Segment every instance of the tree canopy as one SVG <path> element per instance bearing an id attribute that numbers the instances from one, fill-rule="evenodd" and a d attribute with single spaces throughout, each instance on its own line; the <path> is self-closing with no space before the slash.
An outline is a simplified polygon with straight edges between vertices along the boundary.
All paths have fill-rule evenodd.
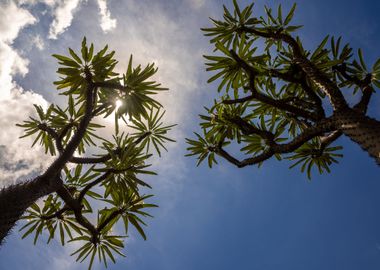
<path id="1" fill-rule="evenodd" d="M 79 243 L 80 248 L 73 253 L 77 261 L 88 260 L 90 269 L 96 257 L 107 266 L 109 260 L 115 263 L 115 254 L 123 256 L 124 239 L 130 232 L 131 225 L 146 240 L 146 236 L 143 228 L 146 224 L 143 218 L 152 216 L 146 211 L 157 205 L 145 202 L 153 195 L 144 194 L 151 186 L 141 178 L 145 175 L 156 175 L 150 168 L 149 159 L 154 154 L 160 155 L 165 143 L 173 140 L 167 137 L 167 133 L 173 125 L 165 125 L 162 120 L 164 115 L 161 104 L 153 96 L 160 92 L 168 90 L 152 79 L 158 70 L 153 64 L 133 66 L 131 55 L 125 74 L 119 74 L 114 71 L 117 64 L 113 51 L 109 51 L 107 46 L 95 53 L 93 44 L 88 46 L 84 37 L 79 54 L 69 48 L 69 55 L 52 55 L 59 61 L 59 79 L 54 83 L 61 94 L 67 96 L 67 107 L 61 107 L 52 103 L 45 111 L 41 106 L 35 106 L 38 118 L 31 117 L 19 126 L 25 130 L 24 137 L 31 136 L 35 138 L 32 146 L 38 143 L 43 145 L 46 153 L 57 157 L 46 171 L 30 181 L 3 189 L 0 194 L 1 241 L 20 217 L 26 222 L 20 229 L 23 233 L 22 239 L 31 235 L 35 244 L 41 237 L 49 242 L 53 239 L 58 239 L 62 245 L 73 242 Z M 99 118 L 112 117 L 116 120 L 113 135 L 106 138 L 99 135 L 98 130 L 105 127 L 99 124 Z M 43 200 L 35 201 L 44 196 Z"/>
<path id="2" fill-rule="evenodd" d="M 199 164 L 206 159 L 211 168 L 216 162 L 217 155 L 240 168 L 249 165 L 260 165 L 269 158 L 286 159 L 291 161 L 290 169 L 298 166 L 310 178 L 314 166 L 321 173 L 330 171 L 330 166 L 343 156 L 340 151 L 343 147 L 336 144 L 337 139 L 345 135 L 358 144 L 380 165 L 380 122 L 367 116 L 366 112 L 375 89 L 380 88 L 380 58 L 369 69 L 359 48 L 356 58 L 349 44 L 342 45 L 342 37 L 337 38 L 326 36 L 314 50 L 305 49 L 300 37 L 294 35 L 302 26 L 293 24 L 292 20 L 296 7 L 295 3 L 288 13 L 284 14 L 280 4 L 275 12 L 271 8 L 265 7 L 265 16 L 254 16 L 253 3 L 242 9 L 234 0 L 232 13 L 224 6 L 223 20 L 211 19 L 213 26 L 202 29 L 214 47 L 214 55 L 205 55 L 207 70 L 213 73 L 208 82 L 217 82 L 218 86 L 217 90 L 221 95 L 201 118 L 200 124 L 203 134 L 195 133 L 196 139 L 187 139 L 189 156 L 196 155 Z M 347 95 L 361 95 L 359 102 L 350 107 Z"/>

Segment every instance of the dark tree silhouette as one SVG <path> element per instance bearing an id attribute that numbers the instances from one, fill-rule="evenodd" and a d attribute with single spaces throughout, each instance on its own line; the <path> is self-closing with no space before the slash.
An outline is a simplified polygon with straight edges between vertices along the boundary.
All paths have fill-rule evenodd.
<path id="1" fill-rule="evenodd" d="M 223 20 L 212 19 L 213 27 L 201 29 L 209 36 L 217 54 L 205 57 L 208 71 L 217 71 L 208 81 L 219 81 L 218 92 L 224 91 L 224 95 L 207 111 L 209 115 L 201 115 L 204 137 L 196 133 L 197 139 L 188 139 L 190 155 L 198 156 L 198 164 L 207 158 L 210 167 L 216 162 L 215 155 L 219 156 L 239 167 L 261 163 L 274 156 L 278 159 L 286 158 L 295 161 L 291 166 L 301 165 L 301 171 L 306 171 L 309 179 L 313 165 L 317 167 L 320 173 L 330 170 L 330 166 L 341 155 L 337 152 L 341 147 L 331 145 L 342 135 L 350 137 L 380 165 L 380 122 L 365 115 L 375 87 L 380 88 L 380 59 L 368 70 L 363 58 L 361 50 L 358 51 L 358 60 L 353 59 L 352 50 L 349 45 L 341 46 L 341 38 L 330 38 L 331 48 L 326 48 L 329 37 L 325 38 L 314 51 L 305 50 L 300 38 L 290 35 L 301 27 L 291 24 L 296 6 L 295 4 L 285 18 L 280 4 L 275 17 L 271 9 L 265 8 L 265 16 L 256 17 L 252 15 L 253 3 L 242 10 L 234 0 L 234 10 L 232 14 L 225 6 Z M 350 88 L 361 95 L 360 101 L 351 107 L 345 97 Z M 242 158 L 230 154 L 236 147 L 227 147 L 232 141 L 243 145 L 239 154 Z"/>
<path id="2" fill-rule="evenodd" d="M 83 245 L 74 253 L 81 262 L 88 257 L 90 269 L 96 254 L 107 267 L 107 258 L 115 262 L 114 254 L 120 254 L 124 245 L 122 236 L 112 234 L 112 228 L 118 223 L 124 224 L 126 236 L 130 224 L 146 239 L 143 227 L 144 221 L 140 218 L 150 216 L 144 209 L 157 206 L 143 202 L 151 196 L 139 194 L 141 187 L 151 187 L 140 178 L 140 174 L 155 175 L 149 168 L 148 160 L 151 155 L 150 144 L 160 156 L 160 151 L 166 141 L 173 141 L 165 136 L 172 126 L 164 126 L 161 120 L 164 113 L 160 110 L 161 104 L 150 96 L 166 89 L 150 79 L 157 71 L 153 64 L 149 64 L 144 68 L 140 66 L 133 68 L 131 55 L 126 73 L 121 76 L 114 71 L 117 62 L 114 58 L 114 51 L 109 52 L 107 46 L 95 54 L 93 44 L 87 46 L 85 37 L 82 42 L 80 58 L 73 50 L 69 49 L 70 56 L 52 55 L 59 60 L 59 69 L 60 79 L 54 83 L 68 98 L 68 107 L 62 108 L 53 104 L 45 111 L 39 106 L 35 105 L 39 119 L 31 118 L 18 126 L 25 129 L 25 136 L 36 136 L 33 144 L 40 142 L 45 148 L 45 152 L 57 157 L 46 171 L 32 180 L 4 188 L 0 192 L 0 241 L 3 241 L 10 230 L 20 218 L 25 219 L 27 223 L 20 229 L 25 231 L 23 238 L 34 233 L 34 244 L 45 230 L 49 241 L 58 236 L 63 246 L 68 241 L 80 241 Z M 107 117 L 111 115 L 115 116 L 115 131 L 111 141 L 97 135 L 95 131 L 103 126 L 96 123 L 96 117 Z M 124 134 L 119 131 L 119 120 L 126 124 L 133 133 Z M 95 150 L 96 156 L 84 156 L 88 149 Z M 42 203 L 35 202 L 42 197 L 46 197 Z M 96 151 L 95 147 L 101 148 Z"/>

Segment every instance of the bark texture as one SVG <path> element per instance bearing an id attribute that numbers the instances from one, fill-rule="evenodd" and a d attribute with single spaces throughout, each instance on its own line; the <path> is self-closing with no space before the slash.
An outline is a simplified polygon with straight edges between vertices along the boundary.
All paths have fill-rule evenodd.
<path id="1" fill-rule="evenodd" d="M 340 112 L 336 115 L 336 122 L 339 130 L 353 141 L 357 143 L 360 147 L 376 160 L 377 164 L 380 165 L 380 122 L 352 109 L 347 109 Z"/>
<path id="2" fill-rule="evenodd" d="M 45 178 L 37 177 L 35 179 L 14 185 L 12 185 L 2 189 L 0 193 L 0 245 L 2 244 L 4 239 L 9 233 L 9 232 L 14 225 L 20 218 L 27 208 L 32 204 L 38 199 L 53 192 L 56 188 L 56 186 L 48 182 Z"/>

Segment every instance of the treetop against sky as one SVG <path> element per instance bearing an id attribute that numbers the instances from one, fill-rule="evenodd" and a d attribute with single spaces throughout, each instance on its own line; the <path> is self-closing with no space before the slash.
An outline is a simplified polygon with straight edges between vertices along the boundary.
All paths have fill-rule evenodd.
<path id="1" fill-rule="evenodd" d="M 68 101 L 56 91 L 52 83 L 58 79 L 56 72 L 58 66 L 51 54 L 68 55 L 68 47 L 79 53 L 83 35 L 99 49 L 108 44 L 118 62 L 116 73 L 126 73 L 131 53 L 135 64 L 153 63 L 160 68 L 154 78 L 169 90 L 155 96 L 165 109 L 164 122 L 179 124 L 169 133 L 177 142 L 166 145 L 169 152 L 162 152 L 162 158 L 152 158 L 152 169 L 159 175 L 145 178 L 155 196 L 148 201 L 160 206 L 149 211 L 153 215 L 144 231 L 148 239 L 144 241 L 132 227 L 126 242 L 125 258 L 117 257 L 117 263 L 108 265 L 109 269 L 123 269 L 127 267 L 137 269 L 227 269 L 238 267 L 242 269 L 330 269 L 334 268 L 355 269 L 377 269 L 380 265 L 380 221 L 378 214 L 380 184 L 378 180 L 378 167 L 361 148 L 342 136 L 337 142 L 345 148 L 340 152 L 345 156 L 330 168 L 333 173 L 320 175 L 317 170 L 312 172 L 312 181 L 307 181 L 307 175 L 288 169 L 290 163 L 267 160 L 259 170 L 255 165 L 240 169 L 219 158 L 217 166 L 210 170 L 203 164 L 196 168 L 194 159 L 184 157 L 186 150 L 185 137 L 191 137 L 193 131 L 201 132 L 197 127 L 198 115 L 204 113 L 203 106 L 212 107 L 216 97 L 219 80 L 206 84 L 211 74 L 205 71 L 203 55 L 213 55 L 213 47 L 199 29 L 212 27 L 209 18 L 222 19 L 223 4 L 233 11 L 232 1 L 204 1 L 200 0 L 166 1 L 83 1 L 79 0 L 57 1 L 4 1 L 0 3 L 0 80 L 2 87 L 0 94 L 1 131 L 0 136 L 0 170 L 2 187 L 11 184 L 17 179 L 32 178 L 53 161 L 45 157 L 43 147 L 31 147 L 32 139 L 17 139 L 24 131 L 14 125 L 36 115 L 33 103 L 46 110 L 53 103 L 65 107 Z M 298 1 L 293 23 L 305 26 L 298 32 L 306 49 L 315 50 L 327 34 L 342 38 L 342 44 L 350 43 L 354 53 L 361 47 L 365 63 L 371 68 L 379 57 L 378 16 L 379 4 L 372 1 Z M 33 236 L 22 240 L 17 226 L 2 247 L 0 253 L 0 269 L 82 269 L 84 264 L 75 263 L 75 258 L 69 255 L 81 246 L 68 244 L 62 248 L 58 237 L 45 244 L 48 238 L 45 234 L 33 247 Z M 264 4 L 273 8 L 276 14 L 278 4 L 282 5 L 284 17 L 292 7 L 293 1 L 255 1 L 254 14 L 264 15 Z M 111 139 L 114 118 L 107 118 L 98 122 L 108 127 L 99 131 L 100 136 Z M 379 119 L 379 96 L 374 94 L 367 112 L 371 117 Z M 360 101 L 360 95 L 352 95 L 352 90 L 347 90 L 347 101 L 351 106 Z M 248 1 L 237 1 L 241 7 L 252 3 Z M 96 260 L 93 269 L 104 269 Z M 116 233 L 124 233 L 121 227 L 116 229 Z"/>

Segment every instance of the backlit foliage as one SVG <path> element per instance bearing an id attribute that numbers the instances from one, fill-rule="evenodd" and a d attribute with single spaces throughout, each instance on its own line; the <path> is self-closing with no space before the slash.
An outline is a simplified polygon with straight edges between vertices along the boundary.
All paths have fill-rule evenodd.
<path id="1" fill-rule="evenodd" d="M 157 206 L 146 202 L 152 195 L 143 194 L 151 187 L 142 179 L 147 175 L 156 175 L 150 168 L 149 159 L 153 154 L 161 155 L 162 149 L 166 150 L 165 143 L 173 140 L 167 137 L 167 133 L 173 125 L 165 125 L 162 121 L 164 113 L 161 105 L 153 96 L 166 89 L 152 79 L 158 69 L 152 64 L 134 67 L 131 55 L 125 75 L 114 72 L 117 62 L 114 58 L 115 51 L 109 51 L 107 46 L 95 54 L 93 44 L 88 46 L 84 37 L 80 54 L 69 48 L 69 56 L 53 55 L 59 62 L 59 79 L 54 83 L 61 94 L 67 96 L 68 102 L 66 108 L 52 104 L 45 110 L 39 106 L 35 106 L 38 118 L 31 118 L 18 126 L 25 129 L 24 137 L 32 135 L 35 139 L 33 145 L 37 143 L 43 145 L 47 154 L 55 155 L 62 159 L 66 156 L 59 176 L 64 183 L 56 193 L 51 194 L 39 202 L 33 204 L 22 217 L 27 223 L 20 229 L 24 233 L 22 237 L 32 236 L 35 244 L 44 234 L 49 244 L 55 238 L 63 245 L 77 241 L 81 247 L 71 255 L 81 262 L 87 259 L 90 270 L 96 257 L 107 267 L 107 261 L 115 262 L 115 255 L 123 256 L 122 249 L 131 227 L 146 240 L 144 218 L 152 216 L 146 210 Z M 96 123 L 99 117 L 115 116 L 115 127 L 111 141 L 99 136 L 97 132 L 102 126 Z M 129 132 L 120 132 L 120 125 Z M 95 155 L 86 155 L 90 149 Z M 75 157 L 74 150 L 79 156 Z"/>

